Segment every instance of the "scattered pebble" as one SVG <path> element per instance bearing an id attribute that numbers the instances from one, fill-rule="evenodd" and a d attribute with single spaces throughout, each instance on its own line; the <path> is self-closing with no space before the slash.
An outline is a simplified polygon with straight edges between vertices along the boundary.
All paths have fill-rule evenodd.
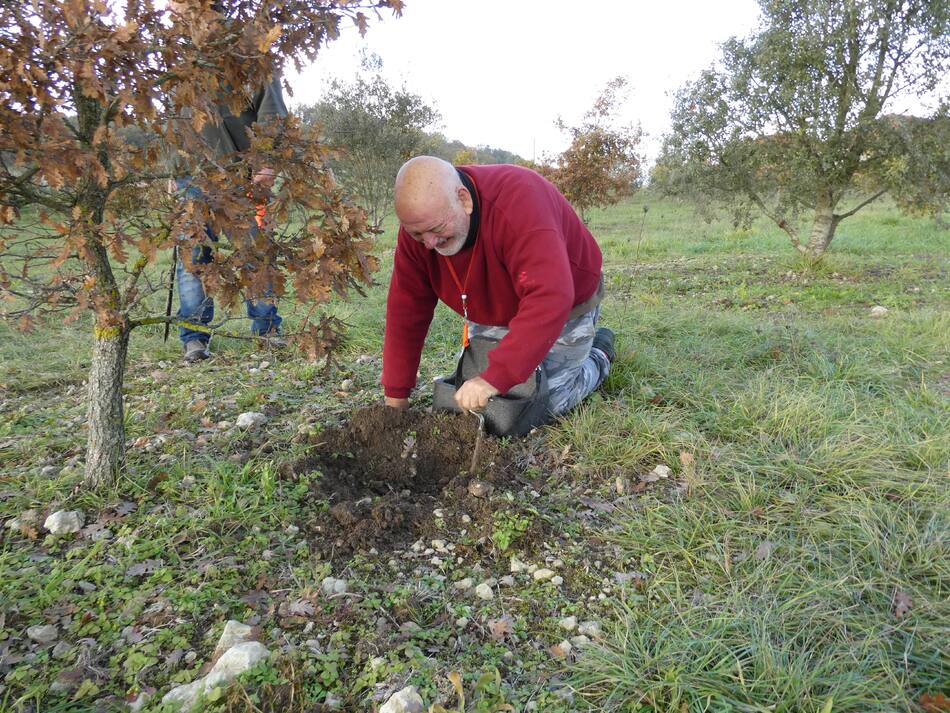
<path id="1" fill-rule="evenodd" d="M 474 586 L 474 581 L 470 578 L 465 578 L 458 581 L 453 584 L 453 587 L 458 590 L 468 590 Z"/>
<path id="2" fill-rule="evenodd" d="M 888 309 L 884 306 L 880 305 L 875 306 L 871 307 L 870 312 L 871 316 L 877 318 L 883 317 L 888 313 Z"/>
<path id="3" fill-rule="evenodd" d="M 529 566 L 520 561 L 516 556 L 512 556 L 510 560 L 510 571 L 513 573 L 519 573 L 527 570 Z"/>
<path id="4" fill-rule="evenodd" d="M 582 647 L 586 645 L 590 644 L 591 641 L 589 637 L 585 635 L 579 635 L 571 637 L 570 641 L 573 646 L 578 647 Z"/>
<path id="5" fill-rule="evenodd" d="M 263 413 L 257 412 L 244 412 L 239 415 L 236 421 L 237 428 L 249 429 L 253 429 L 267 422 L 267 418 Z"/>
<path id="6" fill-rule="evenodd" d="M 321 583 L 321 588 L 325 595 L 329 596 L 336 595 L 341 595 L 346 593 L 348 588 L 348 584 L 346 580 L 338 579 L 328 576 L 323 579 Z"/>
<path id="7" fill-rule="evenodd" d="M 477 586 L 475 590 L 475 594 L 481 599 L 486 600 L 491 600 L 494 598 L 494 594 L 492 588 L 487 582 L 483 582 Z"/>
<path id="8" fill-rule="evenodd" d="M 586 621 L 578 625 L 578 634 L 587 636 L 593 639 L 601 638 L 602 634 L 601 625 L 595 621 Z"/>
<path id="9" fill-rule="evenodd" d="M 409 686 L 397 692 L 380 708 L 379 713 L 423 713 L 424 709 L 424 704 L 417 690 L 414 686 Z"/>
<path id="10" fill-rule="evenodd" d="M 557 576 L 552 577 L 550 581 L 555 586 L 561 586 L 563 583 L 563 578 L 560 576 L 555 575 Z"/>
<path id="11" fill-rule="evenodd" d="M 554 572 L 549 569 L 543 568 L 536 570 L 533 574 L 533 578 L 537 581 L 543 581 L 551 579 L 554 575 Z"/>
<path id="12" fill-rule="evenodd" d="M 340 390 L 345 392 L 349 392 L 353 390 L 354 384 L 354 380 L 349 378 L 342 381 L 340 385 Z"/>
<path id="13" fill-rule="evenodd" d="M 510 575 L 507 575 L 500 578 L 499 583 L 504 586 L 515 586 L 515 581 L 514 577 Z"/>
<path id="14" fill-rule="evenodd" d="M 52 656 L 57 659 L 65 659 L 73 650 L 73 646 L 65 641 L 59 641 L 54 647 L 52 651 Z"/>
<path id="15" fill-rule="evenodd" d="M 468 487 L 468 491 L 471 496 L 478 498 L 488 497 L 493 492 L 494 488 L 491 484 L 480 480 L 472 480 Z"/>
<path id="16" fill-rule="evenodd" d="M 569 616 L 562 619 L 558 622 L 559 626 L 567 631 L 573 631 L 577 626 L 577 620 L 575 616 Z"/>
<path id="17" fill-rule="evenodd" d="M 27 628 L 27 636 L 34 641 L 42 644 L 54 641 L 58 638 L 58 628 L 54 625 L 37 625 Z"/>
<path id="18" fill-rule="evenodd" d="M 81 512 L 77 511 L 57 511 L 49 516 L 45 521 L 44 526 L 51 534 L 58 535 L 78 532 L 82 528 L 83 520 L 83 516 Z"/>

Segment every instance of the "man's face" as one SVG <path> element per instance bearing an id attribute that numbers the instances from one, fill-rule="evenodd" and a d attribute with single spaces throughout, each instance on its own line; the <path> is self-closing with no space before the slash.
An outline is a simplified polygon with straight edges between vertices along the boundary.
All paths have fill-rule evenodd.
<path id="1" fill-rule="evenodd" d="M 427 249 L 434 250 L 442 255 L 449 256 L 454 255 L 460 251 L 466 241 L 469 228 L 471 209 L 465 206 L 471 201 L 462 201 L 457 198 L 440 207 L 422 211 L 415 215 L 407 216 L 405 220 L 401 220 L 402 226 L 413 239 L 425 245 Z"/>

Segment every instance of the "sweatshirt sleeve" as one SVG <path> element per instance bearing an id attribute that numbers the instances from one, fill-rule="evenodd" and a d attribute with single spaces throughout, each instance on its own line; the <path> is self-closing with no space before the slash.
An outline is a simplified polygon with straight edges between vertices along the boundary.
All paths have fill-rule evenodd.
<path id="1" fill-rule="evenodd" d="M 563 236 L 555 229 L 543 228 L 520 235 L 506 246 L 503 260 L 519 299 L 516 315 L 509 323 L 509 332 L 489 354 L 489 367 L 481 374 L 482 378 L 503 393 L 526 380 L 545 357 L 563 330 L 574 301 L 573 279 Z"/>
<path id="2" fill-rule="evenodd" d="M 426 268 L 418 262 L 407 248 L 406 240 L 410 240 L 400 228 L 394 259 L 393 273 L 388 291 L 384 337 L 382 383 L 385 395 L 394 398 L 407 398 L 415 385 L 417 372 L 425 339 L 437 304 L 437 296 L 430 283 Z"/>

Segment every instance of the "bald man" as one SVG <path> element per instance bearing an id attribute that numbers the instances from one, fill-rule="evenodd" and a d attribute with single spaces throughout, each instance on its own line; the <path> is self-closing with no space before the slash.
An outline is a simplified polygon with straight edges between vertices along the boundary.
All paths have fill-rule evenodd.
<path id="1" fill-rule="evenodd" d="M 456 403 L 464 410 L 483 410 L 490 399 L 527 380 L 540 364 L 546 370 L 550 392 L 550 411 L 556 415 L 573 407 L 603 382 L 615 357 L 612 331 L 596 326 L 603 294 L 602 259 L 599 247 L 570 204 L 553 185 L 532 170 L 512 165 L 465 166 L 457 168 L 438 158 L 421 155 L 402 165 L 395 182 L 395 208 L 400 224 L 387 303 L 382 382 L 387 406 L 406 409 L 435 307 L 439 299 L 460 315 L 460 347 L 476 336 L 499 342 L 488 354 L 488 366 L 478 377 L 467 380 L 455 393 Z"/>

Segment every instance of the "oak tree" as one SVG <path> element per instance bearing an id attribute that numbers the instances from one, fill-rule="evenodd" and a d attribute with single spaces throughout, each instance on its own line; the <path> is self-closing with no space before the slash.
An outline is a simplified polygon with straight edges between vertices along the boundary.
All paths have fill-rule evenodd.
<path id="1" fill-rule="evenodd" d="M 571 136 L 571 145 L 552 161 L 542 162 L 540 172 L 553 182 L 584 219 L 589 208 L 613 205 L 636 190 L 641 182 L 642 158 L 638 152 L 642 134 L 640 128 L 632 125 L 617 125 L 617 115 L 627 83 L 626 77 L 618 77 L 611 80 L 577 126 L 569 126 L 560 118 L 556 125 Z"/>
<path id="2" fill-rule="evenodd" d="M 760 210 L 787 233 L 795 249 L 809 260 L 822 258 L 840 222 L 891 190 L 898 190 L 906 203 L 920 202 L 912 197 L 921 175 L 932 175 L 931 153 L 914 151 L 914 143 L 902 140 L 891 117 L 902 101 L 922 104 L 946 95 L 950 53 L 950 5 L 943 0 L 760 0 L 762 18 L 756 31 L 746 39 L 732 38 L 723 45 L 721 61 L 678 91 L 669 133 L 653 176 L 668 193 L 691 198 L 706 208 L 727 207 L 740 222 Z"/>
<path id="3" fill-rule="evenodd" d="M 331 162 L 332 168 L 341 183 L 367 207 L 373 226 L 379 226 L 392 203 L 395 177 L 400 166 L 411 157 L 428 153 L 432 142 L 426 131 L 441 120 L 438 111 L 405 86 L 394 87 L 382 74 L 382 61 L 377 55 L 363 55 L 363 72 L 350 81 L 332 80 L 322 100 L 315 105 L 301 108 L 300 115 L 303 121 L 318 128 L 328 143 L 341 151 Z"/>
<path id="4" fill-rule="evenodd" d="M 283 294 L 292 287 L 296 299 L 311 305 L 297 336 L 311 357 L 320 356 L 335 344 L 339 326 L 317 309 L 335 293 L 344 294 L 375 269 L 365 212 L 351 202 L 326 168 L 329 150 L 293 117 L 252 127 L 249 150 L 223 155 L 202 138 L 202 129 L 228 112 L 239 116 L 257 87 L 279 74 L 288 62 L 299 68 L 352 21 L 361 33 L 382 8 L 399 14 L 402 0 L 174 0 L 169 7 L 151 0 L 29 0 L 0 4 L 0 287 L 4 315 L 26 328 L 43 326 L 42 312 L 60 312 L 69 320 L 90 314 L 94 346 L 88 380 L 88 438 L 84 481 L 93 486 L 111 482 L 124 463 L 123 384 L 130 333 L 137 327 L 167 321 L 149 294 L 168 287 L 155 265 L 159 254 L 177 244 L 187 261 L 193 247 L 210 244 L 205 226 L 230 239 L 230 248 L 215 250 L 213 263 L 201 267 L 206 291 L 229 306 L 242 295 Z M 198 200 L 168 195 L 167 178 L 187 175 L 203 197 Z M 258 205 L 267 205 L 263 229 L 251 231 Z M 254 180 L 273 168 L 279 172 L 277 182 Z"/>

